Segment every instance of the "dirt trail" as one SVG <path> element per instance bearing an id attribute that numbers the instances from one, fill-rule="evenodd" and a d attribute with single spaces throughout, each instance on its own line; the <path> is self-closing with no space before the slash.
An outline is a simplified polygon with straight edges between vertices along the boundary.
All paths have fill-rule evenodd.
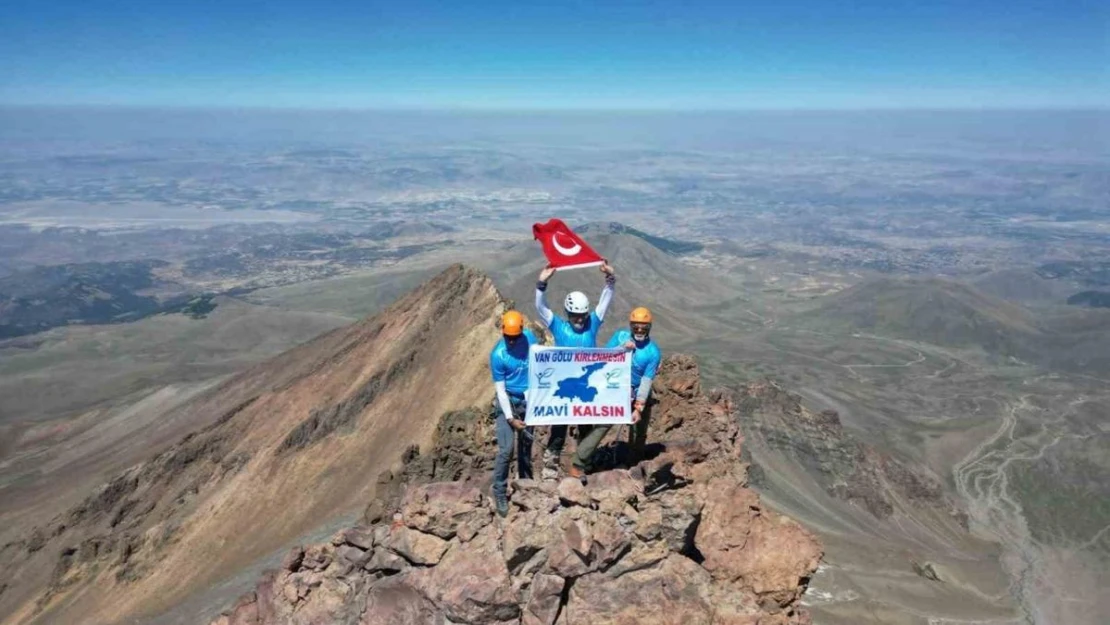
<path id="1" fill-rule="evenodd" d="M 974 448 L 953 470 L 956 487 L 978 529 L 997 538 L 1005 549 L 1004 565 L 1012 579 L 1011 592 L 1020 605 L 1025 625 L 1051 625 L 1046 616 L 1045 602 L 1057 599 L 1051 572 L 1043 559 L 1041 547 L 1032 536 L 1026 521 L 1022 504 L 1011 492 L 1007 470 L 1013 463 L 1037 461 L 1049 449 L 1072 435 L 1063 430 L 1063 417 L 1059 415 L 1045 415 L 1044 410 L 1028 402 L 1030 395 L 1023 395 L 1004 412 L 1002 420 L 994 434 Z M 1023 416 L 1038 423 L 1039 429 L 1022 437 L 1015 434 Z"/>

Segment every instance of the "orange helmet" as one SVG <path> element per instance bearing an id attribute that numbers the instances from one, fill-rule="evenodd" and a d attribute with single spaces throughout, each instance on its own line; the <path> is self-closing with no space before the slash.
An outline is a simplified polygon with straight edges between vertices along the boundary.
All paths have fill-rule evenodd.
<path id="1" fill-rule="evenodd" d="M 511 336 L 518 336 L 523 333 L 524 321 L 522 314 L 515 310 L 510 310 L 503 314 L 501 320 L 502 331 L 504 335 Z"/>
<path id="2" fill-rule="evenodd" d="M 645 323 L 649 324 L 652 323 L 652 315 L 649 309 L 645 307 L 638 307 L 633 310 L 630 315 L 629 320 L 632 323 Z"/>

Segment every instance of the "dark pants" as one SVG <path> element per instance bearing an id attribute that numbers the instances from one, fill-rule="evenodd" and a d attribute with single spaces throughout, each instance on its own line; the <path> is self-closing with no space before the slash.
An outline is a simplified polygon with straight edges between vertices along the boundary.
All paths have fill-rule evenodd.
<path id="1" fill-rule="evenodd" d="M 499 404 L 495 411 L 498 451 L 496 457 L 492 490 L 496 499 L 504 499 L 507 495 L 507 483 L 510 463 L 514 449 L 514 434 L 516 442 L 518 477 L 524 479 L 532 479 L 532 461 L 533 427 L 527 427 L 517 433 L 504 417 Z M 523 422 L 526 414 L 526 400 L 509 395 L 514 418 Z"/>
<path id="2" fill-rule="evenodd" d="M 546 450 L 551 452 L 557 456 L 561 454 L 565 443 L 569 425 L 554 425 L 550 427 L 548 443 L 547 441 Z"/>
<path id="3" fill-rule="evenodd" d="M 651 417 L 651 413 L 655 398 L 649 397 L 642 411 L 640 420 L 636 423 L 630 424 L 629 435 L 629 465 L 634 465 L 643 459 L 644 451 Z"/>
<path id="4" fill-rule="evenodd" d="M 573 464 L 580 469 L 587 470 L 591 467 L 591 458 L 602 440 L 612 428 L 612 425 L 578 425 L 578 444 L 575 455 L 573 460 Z"/>

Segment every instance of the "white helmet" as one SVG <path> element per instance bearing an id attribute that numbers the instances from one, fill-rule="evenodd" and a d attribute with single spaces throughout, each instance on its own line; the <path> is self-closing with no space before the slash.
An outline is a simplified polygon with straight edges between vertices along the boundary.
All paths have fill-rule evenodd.
<path id="1" fill-rule="evenodd" d="M 589 312 L 590 305 L 588 297 L 583 293 L 579 291 L 574 291 L 567 295 L 564 302 L 564 308 L 568 313 L 585 314 Z"/>

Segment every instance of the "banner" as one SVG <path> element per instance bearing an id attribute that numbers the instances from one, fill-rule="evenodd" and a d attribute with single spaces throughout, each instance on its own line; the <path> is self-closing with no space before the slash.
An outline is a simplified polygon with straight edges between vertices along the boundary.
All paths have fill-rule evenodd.
<path id="1" fill-rule="evenodd" d="M 534 238 L 541 242 L 544 254 L 550 264 L 559 269 L 568 269 L 602 265 L 603 259 L 589 245 L 568 227 L 565 223 L 558 219 L 551 219 L 547 222 L 542 224 L 538 223 L 534 224 L 533 229 Z"/>
<path id="2" fill-rule="evenodd" d="M 531 346 L 530 353 L 526 425 L 596 424 L 618 424 L 631 423 L 631 362 L 632 352 L 621 349 L 575 348 Z"/>

